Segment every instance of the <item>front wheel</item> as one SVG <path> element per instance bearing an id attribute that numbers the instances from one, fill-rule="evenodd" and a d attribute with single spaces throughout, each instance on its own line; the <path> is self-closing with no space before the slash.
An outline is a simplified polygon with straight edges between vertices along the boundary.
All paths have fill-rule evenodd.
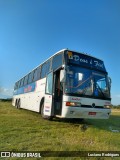
<path id="1" fill-rule="evenodd" d="M 18 101 L 17 108 L 20 109 L 21 105 L 21 100 L 19 99 Z"/>
<path id="2" fill-rule="evenodd" d="M 15 102 L 15 106 L 17 109 L 18 100 L 17 98 Z"/>
<path id="3" fill-rule="evenodd" d="M 43 119 L 44 117 L 44 101 L 41 106 L 41 112 L 40 112 Z"/>

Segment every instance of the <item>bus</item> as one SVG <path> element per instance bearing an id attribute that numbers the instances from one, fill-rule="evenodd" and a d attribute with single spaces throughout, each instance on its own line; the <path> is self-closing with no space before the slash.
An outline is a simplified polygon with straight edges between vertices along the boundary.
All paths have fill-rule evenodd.
<path id="1" fill-rule="evenodd" d="M 59 51 L 37 67 L 23 77 L 15 83 L 12 104 L 14 106 L 18 109 L 21 108 L 33 111 L 40 113 L 42 117 L 47 119 L 51 119 L 55 117 L 63 118 L 96 119 L 108 119 L 110 115 L 111 111 L 111 97 L 110 93 L 111 85 L 111 80 L 107 72 L 103 61 L 99 59 L 88 54 L 82 53 L 67 49 L 64 49 Z"/>

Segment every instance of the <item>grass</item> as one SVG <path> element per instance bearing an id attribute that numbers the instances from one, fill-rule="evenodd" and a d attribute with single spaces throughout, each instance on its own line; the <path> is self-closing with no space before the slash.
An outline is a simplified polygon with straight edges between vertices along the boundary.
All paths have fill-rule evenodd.
<path id="1" fill-rule="evenodd" d="M 114 109 L 112 113 L 109 120 L 84 120 L 82 123 L 78 120 L 68 120 L 54 119 L 53 121 L 43 120 L 39 114 L 37 113 L 21 109 L 19 110 L 12 106 L 10 102 L 0 102 L 0 151 L 120 151 L 120 133 L 110 131 L 110 127 L 115 130 L 120 130 L 120 111 L 114 112 Z M 82 130 L 83 126 L 87 126 L 87 130 Z M 80 158 L 83 159 L 90 159 L 90 158 Z M 96 160 L 98 158 L 91 158 Z M 60 159 L 59 157 L 54 159 Z M 78 159 L 76 158 L 70 158 L 73 159 Z M 53 159 L 52 157 L 48 159 Z M 106 158 L 109 159 L 111 158 Z"/>

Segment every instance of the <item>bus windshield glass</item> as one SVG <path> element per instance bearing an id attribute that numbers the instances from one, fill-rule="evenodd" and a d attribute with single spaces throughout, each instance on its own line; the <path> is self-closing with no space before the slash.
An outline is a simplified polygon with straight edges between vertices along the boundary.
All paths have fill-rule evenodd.
<path id="1" fill-rule="evenodd" d="M 67 70 L 65 90 L 65 93 L 69 93 L 76 94 L 84 96 L 94 96 L 100 98 L 110 98 L 109 86 L 108 77 L 107 79 L 107 74 L 102 73 L 88 69 L 75 66 L 68 66 Z"/>

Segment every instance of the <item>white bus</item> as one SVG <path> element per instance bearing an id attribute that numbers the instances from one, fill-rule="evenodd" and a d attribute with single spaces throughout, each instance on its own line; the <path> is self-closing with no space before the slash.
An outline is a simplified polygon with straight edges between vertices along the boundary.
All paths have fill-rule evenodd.
<path id="1" fill-rule="evenodd" d="M 99 119 L 108 119 L 111 112 L 110 105 L 111 107 L 111 97 L 110 95 L 111 81 L 105 68 L 103 61 L 87 54 L 81 53 L 66 49 L 63 49 L 52 56 L 48 59 L 15 83 L 13 99 L 12 104 L 18 108 L 22 108 L 33 111 L 38 112 L 42 115 L 43 118 L 50 119 L 54 117 L 67 118 L 79 118 L 84 119 L 82 118 Z"/>

